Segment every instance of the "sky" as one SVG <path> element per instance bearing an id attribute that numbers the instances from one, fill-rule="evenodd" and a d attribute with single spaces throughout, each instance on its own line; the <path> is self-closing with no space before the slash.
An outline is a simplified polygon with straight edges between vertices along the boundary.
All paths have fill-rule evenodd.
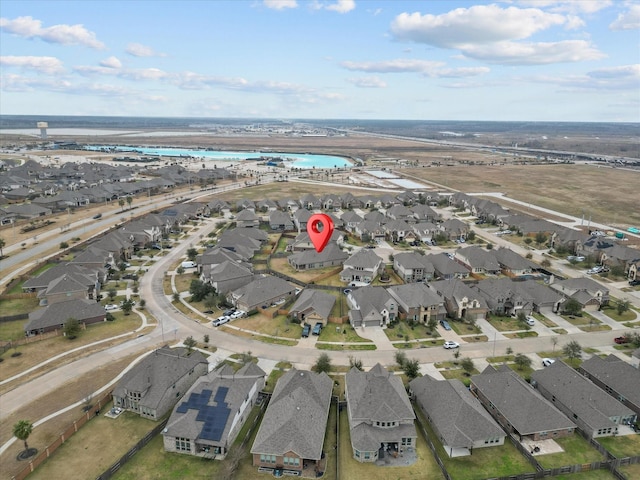
<path id="1" fill-rule="evenodd" d="M 0 114 L 302 119 L 343 119 L 640 122 L 640 0 L 509 0 L 483 1 L 387 0 L 201 0 L 197 1 L 129 0 L 56 1 L 2 0 L 0 11 Z"/>

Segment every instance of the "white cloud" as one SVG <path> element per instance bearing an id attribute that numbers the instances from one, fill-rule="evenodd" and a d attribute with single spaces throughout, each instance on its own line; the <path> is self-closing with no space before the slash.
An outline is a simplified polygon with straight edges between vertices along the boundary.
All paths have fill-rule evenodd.
<path id="1" fill-rule="evenodd" d="M 566 90 L 578 91 L 591 90 L 616 91 L 627 90 L 636 91 L 638 83 L 640 82 L 640 64 L 635 64 L 631 65 L 626 65 L 610 67 L 606 67 L 590 71 L 582 75 L 573 75 L 562 77 L 551 77 L 543 76 L 532 79 L 544 83 L 556 84 Z"/>
<path id="2" fill-rule="evenodd" d="M 165 54 L 156 52 L 150 47 L 137 43 L 131 43 L 127 45 L 126 52 L 130 55 L 137 57 L 162 57 L 166 56 Z"/>
<path id="3" fill-rule="evenodd" d="M 355 0 L 336 0 L 335 2 L 331 3 L 322 2 L 318 0 L 314 0 L 310 7 L 317 10 L 324 9 L 341 13 L 347 13 L 355 9 L 356 5 Z"/>
<path id="4" fill-rule="evenodd" d="M 54 57 L 20 56 L 0 56 L 0 65 L 7 67 L 16 67 L 28 70 L 33 70 L 45 74 L 52 75 L 63 72 L 64 70 L 62 62 L 58 59 Z"/>
<path id="5" fill-rule="evenodd" d="M 557 12 L 584 13 L 589 14 L 597 12 L 612 5 L 612 0 L 528 0 L 519 0 L 518 4 L 526 6 L 531 6 L 539 8 L 549 8 L 550 11 Z"/>
<path id="6" fill-rule="evenodd" d="M 358 87 L 363 88 L 387 88 L 387 83 L 375 76 L 367 77 L 348 78 L 347 81 Z"/>
<path id="7" fill-rule="evenodd" d="M 462 51 L 466 56 L 490 63 L 508 65 L 535 65 L 593 60 L 602 59 L 607 56 L 595 48 L 589 42 L 582 40 L 568 40 L 557 42 L 523 43 L 511 42 L 499 42 L 488 45 L 466 46 Z"/>
<path id="8" fill-rule="evenodd" d="M 298 8 L 297 0 L 263 0 L 264 6 L 270 9 L 280 10 L 288 8 Z"/>
<path id="9" fill-rule="evenodd" d="M 402 13 L 395 18 L 391 25 L 391 32 L 397 39 L 418 42 L 445 48 L 458 48 L 470 44 L 477 45 L 509 40 L 517 40 L 527 38 L 535 33 L 568 22 L 563 15 L 548 13 L 538 9 L 522 9 L 514 7 L 502 8 L 496 5 L 478 5 L 468 8 L 459 8 L 438 16 L 429 14 L 422 15 L 418 12 L 412 13 Z"/>
<path id="10" fill-rule="evenodd" d="M 108 58 L 101 61 L 100 64 L 102 66 L 108 68 L 118 69 L 122 67 L 122 64 L 119 59 L 114 56 L 112 56 Z"/>
<path id="11" fill-rule="evenodd" d="M 67 45 L 80 45 L 96 49 L 105 49 L 104 44 L 96 39 L 95 33 L 88 31 L 82 24 L 72 25 L 61 24 L 44 28 L 41 21 L 34 19 L 30 16 L 26 16 L 10 20 L 6 18 L 0 18 L 0 29 L 9 33 L 26 38 L 38 38 L 46 42 Z"/>
<path id="12" fill-rule="evenodd" d="M 67 79 L 53 78 L 44 78 L 24 77 L 16 75 L 3 75 L 0 81 L 0 88 L 5 91 L 17 92 L 38 91 L 44 91 L 74 95 L 95 95 L 103 97 L 124 96 L 132 96 L 139 97 L 142 93 L 139 91 L 118 86 L 112 84 L 92 83 L 81 83 L 73 82 Z"/>
<path id="13" fill-rule="evenodd" d="M 395 73 L 410 72 L 427 73 L 435 71 L 439 67 L 444 66 L 443 62 L 421 60 L 399 59 L 394 60 L 375 62 L 360 62 L 346 61 L 339 63 L 342 67 L 353 71 L 357 71 L 381 73 Z"/>
<path id="14" fill-rule="evenodd" d="M 488 67 L 462 67 L 460 68 L 454 68 L 438 70 L 435 76 L 439 77 L 456 78 L 469 77 L 481 75 L 491 72 Z"/>
<path id="15" fill-rule="evenodd" d="M 619 14 L 616 20 L 609 25 L 609 28 L 614 31 L 625 30 L 640 29 L 640 4 L 634 4 L 630 6 L 628 11 Z"/>

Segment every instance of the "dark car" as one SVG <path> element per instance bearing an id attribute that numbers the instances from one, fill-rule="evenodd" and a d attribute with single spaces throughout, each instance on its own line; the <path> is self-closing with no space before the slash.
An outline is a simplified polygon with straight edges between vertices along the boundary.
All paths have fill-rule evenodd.
<path id="1" fill-rule="evenodd" d="M 308 324 L 304 324 L 302 332 L 302 337 L 306 338 L 309 337 L 311 326 Z"/>
<path id="2" fill-rule="evenodd" d="M 312 332 L 313 335 L 320 335 L 323 325 L 321 322 L 317 322 L 314 326 Z"/>
<path id="3" fill-rule="evenodd" d="M 97 214 L 92 217 L 94 219 L 98 219 L 102 218 L 102 214 L 100 213 Z"/>
<path id="4" fill-rule="evenodd" d="M 630 286 L 635 286 L 640 285 L 640 279 L 636 279 L 634 280 L 630 280 L 629 283 Z"/>
<path id="5" fill-rule="evenodd" d="M 443 328 L 448 331 L 451 330 L 451 326 L 449 324 L 446 320 L 440 320 L 440 323 Z"/>
<path id="6" fill-rule="evenodd" d="M 629 338 L 625 336 L 622 336 L 614 338 L 614 342 L 617 344 L 624 344 L 629 343 Z"/>
<path id="7" fill-rule="evenodd" d="M 213 310 L 207 310 L 202 313 L 206 314 L 213 314 Z"/>

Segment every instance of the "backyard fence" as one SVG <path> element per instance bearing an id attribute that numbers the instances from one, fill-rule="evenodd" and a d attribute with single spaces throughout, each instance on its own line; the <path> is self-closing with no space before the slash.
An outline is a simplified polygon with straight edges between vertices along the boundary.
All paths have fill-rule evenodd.
<path id="1" fill-rule="evenodd" d="M 54 442 L 49 445 L 32 460 L 20 471 L 12 477 L 12 480 L 22 480 L 35 470 L 36 468 L 48 458 L 87 422 L 92 418 L 99 414 L 101 408 L 112 400 L 112 391 L 109 391 L 93 405 L 93 407 L 87 411 L 80 417 L 67 427 Z"/>

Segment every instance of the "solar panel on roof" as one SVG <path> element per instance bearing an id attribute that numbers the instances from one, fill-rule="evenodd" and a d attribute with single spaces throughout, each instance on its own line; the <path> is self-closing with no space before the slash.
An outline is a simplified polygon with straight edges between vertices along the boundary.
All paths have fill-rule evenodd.
<path id="1" fill-rule="evenodd" d="M 190 409 L 197 410 L 196 421 L 203 423 L 200 435 L 200 438 L 213 441 L 219 441 L 221 438 L 231 411 L 224 401 L 228 392 L 228 387 L 218 387 L 214 397 L 214 405 L 208 405 L 213 392 L 205 388 L 201 393 L 192 393 L 187 401 L 182 402 L 176 410 L 179 413 L 185 413 Z"/>

